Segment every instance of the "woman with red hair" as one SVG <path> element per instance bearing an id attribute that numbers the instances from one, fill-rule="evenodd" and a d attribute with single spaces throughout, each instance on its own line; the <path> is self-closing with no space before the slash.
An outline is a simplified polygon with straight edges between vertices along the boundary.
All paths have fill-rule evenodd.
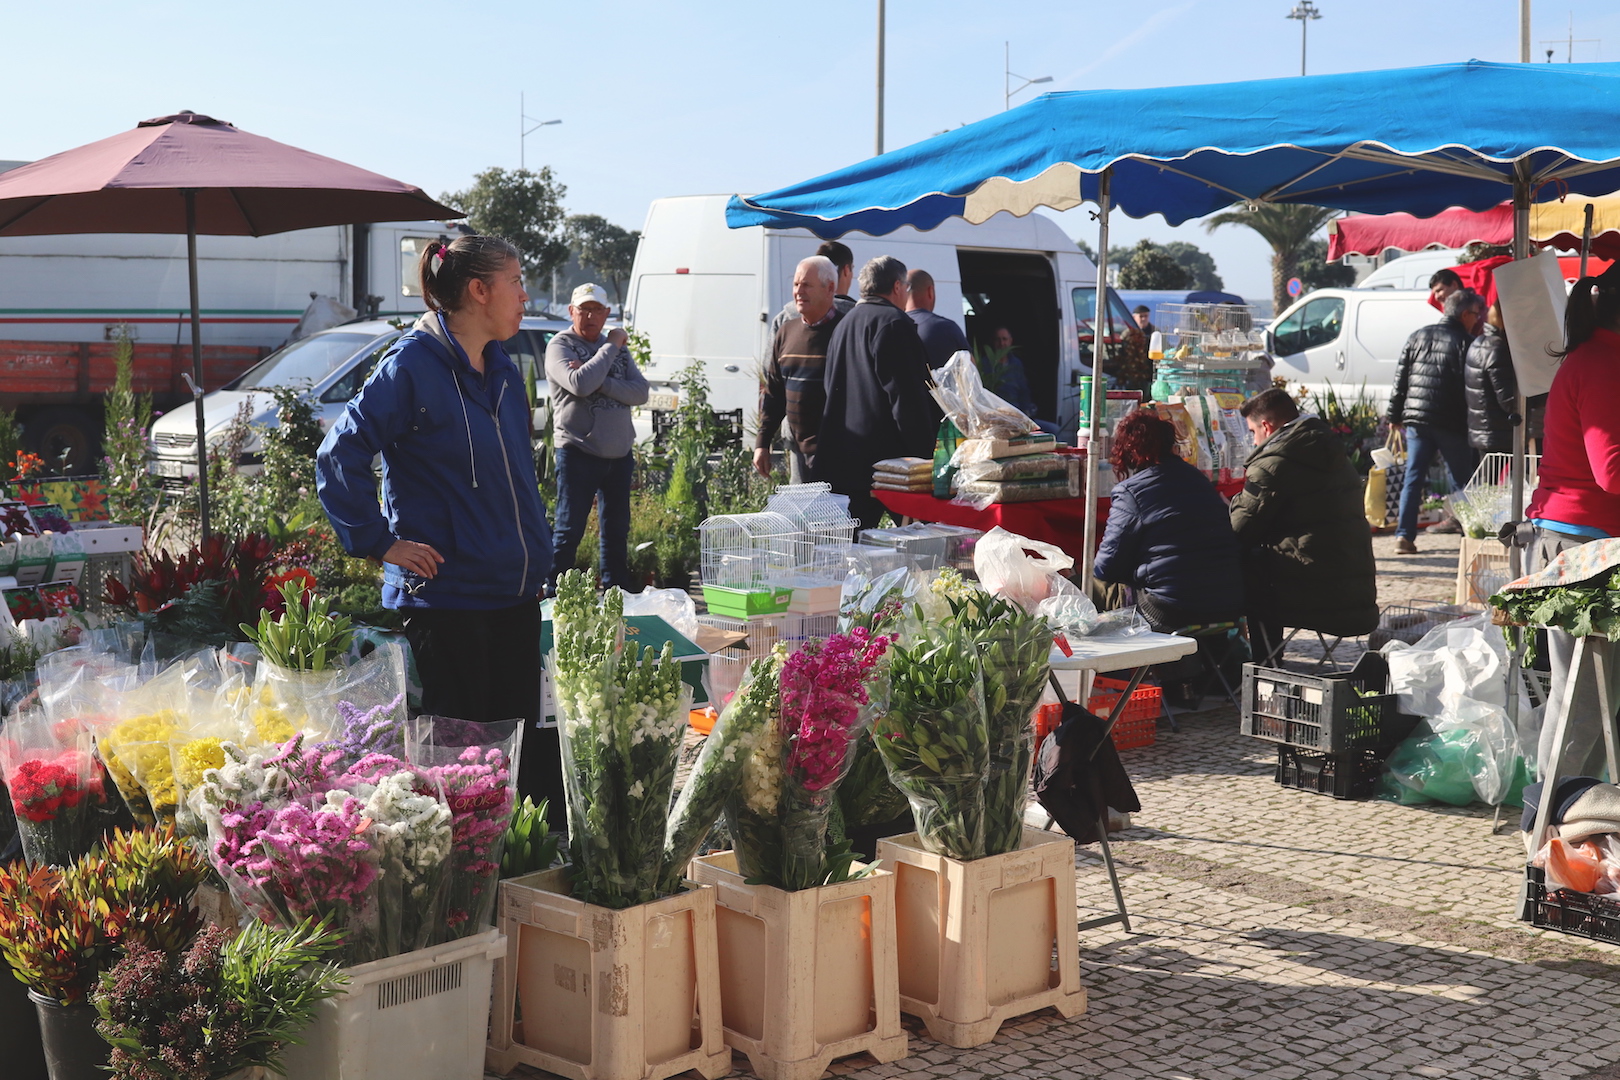
<path id="1" fill-rule="evenodd" d="M 1094 576 L 1102 581 L 1132 586 L 1139 611 L 1154 630 L 1165 631 L 1201 624 L 1239 620 L 1243 612 L 1241 559 L 1226 504 L 1208 478 L 1176 454 L 1176 428 L 1147 409 L 1139 409 L 1121 422 L 1115 434 L 1110 461 L 1119 480 L 1113 489 L 1106 530 L 1094 564 Z"/>

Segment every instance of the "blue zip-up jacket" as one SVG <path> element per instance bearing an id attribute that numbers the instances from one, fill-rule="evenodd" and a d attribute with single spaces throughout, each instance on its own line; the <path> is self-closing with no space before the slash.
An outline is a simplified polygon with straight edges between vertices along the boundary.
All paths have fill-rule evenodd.
<path id="1" fill-rule="evenodd" d="M 493 609 L 536 598 L 550 575 L 552 541 L 538 487 L 530 444 L 529 406 L 520 372 L 496 341 L 486 349 L 483 385 L 458 345 L 453 346 L 436 313 L 429 312 L 389 350 L 322 442 L 317 459 L 317 492 L 341 544 L 352 556 L 380 558 L 397 539 L 429 544 L 446 559 L 432 580 L 386 564 L 383 599 L 386 607 Z M 371 463 L 380 452 L 383 465 L 381 507 Z"/>

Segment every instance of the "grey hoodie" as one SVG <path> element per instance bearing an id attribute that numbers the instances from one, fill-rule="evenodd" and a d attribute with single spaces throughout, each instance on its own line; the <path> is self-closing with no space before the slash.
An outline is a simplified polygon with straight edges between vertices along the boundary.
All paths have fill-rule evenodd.
<path id="1" fill-rule="evenodd" d="M 571 329 L 556 333 L 546 348 L 545 371 L 550 391 L 557 442 L 605 459 L 619 459 L 630 453 L 636 440 L 630 408 L 647 403 L 650 388 L 625 347 L 611 344 L 605 332 L 592 344 Z"/>

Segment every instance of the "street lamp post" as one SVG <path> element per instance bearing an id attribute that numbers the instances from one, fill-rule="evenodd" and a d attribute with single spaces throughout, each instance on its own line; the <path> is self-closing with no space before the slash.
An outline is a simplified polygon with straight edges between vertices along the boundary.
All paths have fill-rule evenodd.
<path id="1" fill-rule="evenodd" d="M 537 121 L 527 115 L 524 100 L 524 95 L 520 91 L 520 169 L 526 168 L 526 140 L 527 136 L 542 127 L 562 124 L 562 119 L 555 119 L 544 121 Z M 532 127 L 526 126 L 532 123 Z"/>
<path id="2" fill-rule="evenodd" d="M 1301 0 L 1285 18 L 1300 21 L 1302 34 L 1301 55 L 1301 75 L 1306 75 L 1306 50 L 1308 22 L 1322 18 L 1321 13 L 1315 6 L 1312 0 Z"/>
<path id="3" fill-rule="evenodd" d="M 1010 100 L 1012 96 L 1032 85 L 1052 83 L 1052 76 L 1043 76 L 1032 78 L 1026 78 L 1010 71 L 1010 42 L 1004 42 L 1004 111 L 1010 108 Z M 1011 80 L 1015 78 L 1019 79 L 1021 83 L 1016 87 L 1011 86 Z"/>

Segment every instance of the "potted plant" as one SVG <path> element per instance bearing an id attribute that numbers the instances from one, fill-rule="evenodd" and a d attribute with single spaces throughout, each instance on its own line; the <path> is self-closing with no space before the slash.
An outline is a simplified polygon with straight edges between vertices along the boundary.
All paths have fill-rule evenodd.
<path id="1" fill-rule="evenodd" d="M 202 856 L 168 830 L 116 831 L 104 846 L 65 868 L 41 866 L 30 869 L 19 863 L 0 870 L 0 953 L 25 985 L 37 1011 L 51 1080 L 90 1080 L 101 1077 L 109 1048 L 94 1035 L 95 1013 L 86 1000 L 104 971 L 117 961 L 120 949 L 135 943 L 161 951 L 177 951 L 195 935 L 201 919 L 191 906 L 191 897 L 207 872 Z"/>
<path id="2" fill-rule="evenodd" d="M 340 938 L 321 923 L 307 920 L 289 929 L 254 923 L 233 938 L 217 925 L 206 928 L 184 953 L 167 953 L 132 942 L 121 961 L 102 975 L 92 1000 L 99 1018 L 95 1029 L 111 1047 L 110 1070 L 115 1080 L 142 1080 L 156 1075 L 182 1080 L 264 1080 L 267 1070 L 283 1074 L 282 1050 L 314 1021 L 318 1002 L 337 995 L 346 978 L 328 958 L 340 947 Z"/>

